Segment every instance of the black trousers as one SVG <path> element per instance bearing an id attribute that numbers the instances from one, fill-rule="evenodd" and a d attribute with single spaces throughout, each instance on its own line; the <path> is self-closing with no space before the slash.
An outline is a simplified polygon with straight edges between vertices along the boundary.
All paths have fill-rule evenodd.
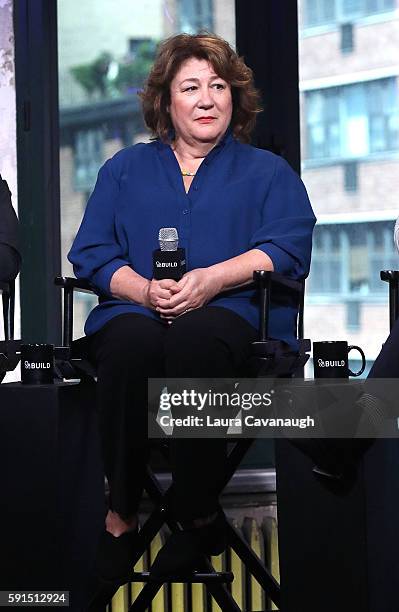
<path id="1" fill-rule="evenodd" d="M 126 518 L 137 511 L 142 494 L 145 469 L 149 452 L 147 432 L 147 377 L 234 377 L 242 374 L 250 354 L 250 343 L 257 339 L 257 330 L 238 315 L 225 308 L 206 306 L 181 315 L 170 326 L 139 314 L 126 314 L 115 317 L 89 339 L 89 355 L 96 365 L 98 376 L 98 402 L 105 474 L 110 485 L 110 508 Z M 171 439 L 171 465 L 174 485 L 173 490 L 172 508 L 178 520 L 187 521 L 212 514 L 217 509 L 218 495 L 225 471 L 226 442 L 220 439 Z"/>

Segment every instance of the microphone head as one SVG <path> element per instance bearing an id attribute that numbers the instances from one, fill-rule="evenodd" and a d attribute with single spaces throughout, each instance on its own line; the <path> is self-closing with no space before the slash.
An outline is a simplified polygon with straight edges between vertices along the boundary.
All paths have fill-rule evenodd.
<path id="1" fill-rule="evenodd" d="M 178 233 L 176 228 L 161 228 L 159 231 L 159 243 L 161 251 L 176 251 L 178 247 Z"/>

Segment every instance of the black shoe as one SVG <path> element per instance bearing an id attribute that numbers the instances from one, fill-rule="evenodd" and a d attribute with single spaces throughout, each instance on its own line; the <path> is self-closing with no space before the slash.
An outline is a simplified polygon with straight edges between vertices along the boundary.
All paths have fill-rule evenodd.
<path id="1" fill-rule="evenodd" d="M 126 532 L 117 538 L 106 530 L 103 531 L 98 545 L 95 563 L 95 570 L 97 577 L 102 581 L 107 582 L 122 582 L 133 570 L 133 563 L 134 555 L 137 549 L 138 541 L 138 529 Z"/>
<path id="2" fill-rule="evenodd" d="M 225 549 L 227 545 L 227 536 L 225 526 L 225 517 L 223 512 L 219 512 L 215 520 L 205 526 L 182 530 L 173 533 L 159 552 L 150 569 L 150 577 L 155 581 L 160 581 L 175 580 L 179 577 L 195 571 L 201 563 L 202 558 L 204 554 L 215 556 L 221 554 Z"/>

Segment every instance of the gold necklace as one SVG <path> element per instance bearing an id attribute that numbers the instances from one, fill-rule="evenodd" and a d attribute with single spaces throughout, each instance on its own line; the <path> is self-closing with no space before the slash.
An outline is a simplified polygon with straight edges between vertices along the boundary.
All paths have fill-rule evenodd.
<path id="1" fill-rule="evenodd" d="M 191 177 L 193 177 L 197 174 L 194 172 L 189 172 L 188 170 L 182 169 L 181 170 L 181 175 L 184 176 Z"/>

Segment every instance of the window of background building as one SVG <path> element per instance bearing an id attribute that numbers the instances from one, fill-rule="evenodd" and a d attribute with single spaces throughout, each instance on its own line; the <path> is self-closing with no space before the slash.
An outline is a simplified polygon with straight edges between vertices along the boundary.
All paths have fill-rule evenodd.
<path id="1" fill-rule="evenodd" d="M 396 0 L 299 0 L 299 64 L 300 80 L 302 176 L 318 219 L 316 228 L 310 276 L 308 283 L 305 313 L 305 334 L 314 341 L 340 339 L 363 346 L 368 360 L 367 371 L 380 350 L 389 330 L 387 285 L 380 280 L 380 269 L 399 269 L 399 256 L 394 247 L 393 232 L 395 220 L 399 215 L 397 195 L 399 191 L 399 73 L 397 65 L 399 53 L 399 12 Z M 349 54 L 342 51 L 342 29 L 337 27 L 308 29 L 312 26 L 338 25 L 352 21 L 353 48 Z"/>
<path id="2" fill-rule="evenodd" d="M 61 234 L 63 275 L 72 275 L 72 270 L 66 257 L 81 220 L 88 197 L 94 186 L 98 170 L 104 161 L 124 146 L 148 140 L 149 135 L 143 122 L 137 92 L 142 86 L 152 64 L 159 41 L 181 31 L 193 33 L 203 29 L 214 31 L 235 46 L 235 19 L 234 0 L 145 0 L 133 3 L 129 0 L 118 0 L 118 11 L 110 0 L 70 0 L 66 1 L 58 0 L 59 91 L 60 107 Z M 75 336 L 82 335 L 83 322 L 95 303 L 95 298 L 87 294 L 77 294 Z"/>
<path id="3" fill-rule="evenodd" d="M 312 273 L 309 278 L 308 287 L 309 293 L 315 296 L 329 295 L 346 297 L 354 294 L 372 297 L 385 292 L 386 288 L 379 280 L 379 272 L 383 269 L 392 269 L 398 266 L 398 257 L 392 238 L 392 222 L 354 223 L 316 226 L 314 235 Z"/>
<path id="4" fill-rule="evenodd" d="M 358 18 L 394 10 L 396 6 L 396 0 L 306 0 L 304 3 L 302 26 L 307 27 L 317 26 L 337 23 Z"/>
<path id="5" fill-rule="evenodd" d="M 304 99 L 307 134 L 307 149 L 304 153 L 306 159 L 340 158 L 366 156 L 372 153 L 394 151 L 399 149 L 399 100 L 397 79 L 393 77 L 368 82 L 310 91 L 306 91 Z"/>
<path id="6" fill-rule="evenodd" d="M 213 4 L 212 0 L 178 0 L 177 4 L 179 19 L 179 30 L 185 32 L 194 33 L 201 29 L 213 31 L 214 16 L 213 13 Z"/>

